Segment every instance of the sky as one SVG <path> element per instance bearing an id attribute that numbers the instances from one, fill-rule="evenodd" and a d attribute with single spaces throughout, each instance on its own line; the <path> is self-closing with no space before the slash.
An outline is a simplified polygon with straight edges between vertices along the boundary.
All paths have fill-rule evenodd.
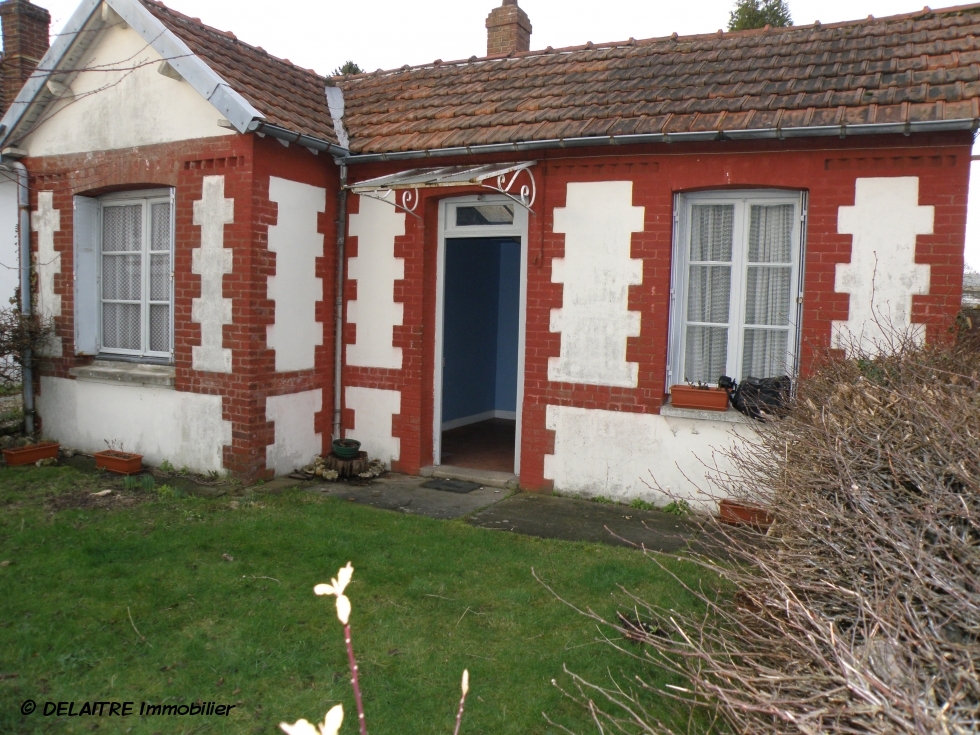
<path id="1" fill-rule="evenodd" d="M 168 6 L 217 28 L 232 31 L 240 39 L 294 63 L 326 75 L 349 59 L 368 71 L 446 60 L 463 59 L 486 54 L 485 18 L 502 0 L 263 0 L 164 0 Z M 658 0 L 519 0 L 533 23 L 532 49 L 645 38 L 713 32 L 726 26 L 734 0 L 688 0 L 681 2 Z M 825 23 L 912 12 L 923 7 L 914 0 L 788 0 L 795 25 L 810 24 L 817 20 Z M 980 184 L 970 198 L 966 252 L 968 264 L 980 271 Z M 53 33 L 59 31 L 78 5 L 77 0 L 33 0 L 51 12 Z M 973 164 L 972 174 L 980 176 L 980 162 Z"/>

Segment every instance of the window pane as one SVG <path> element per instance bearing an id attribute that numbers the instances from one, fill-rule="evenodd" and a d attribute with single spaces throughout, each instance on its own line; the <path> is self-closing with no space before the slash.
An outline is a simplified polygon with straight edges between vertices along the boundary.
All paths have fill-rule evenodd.
<path id="1" fill-rule="evenodd" d="M 751 266 L 747 268 L 746 295 L 746 324 L 781 326 L 787 326 L 789 322 L 791 295 L 791 267 L 773 267 Z"/>
<path id="2" fill-rule="evenodd" d="M 141 308 L 139 304 L 129 304 L 103 303 L 103 347 L 113 349 L 141 350 Z"/>
<path id="3" fill-rule="evenodd" d="M 102 299 L 117 300 L 141 300 L 141 255 L 125 255 L 107 254 L 102 256 Z"/>
<path id="4" fill-rule="evenodd" d="M 151 249 L 155 251 L 170 250 L 171 236 L 171 226 L 170 205 L 168 202 L 151 204 L 151 241 L 150 245 Z"/>
<path id="5" fill-rule="evenodd" d="M 705 322 L 727 324 L 729 320 L 729 313 L 731 286 L 731 266 L 709 266 L 691 265 L 689 271 L 687 318 L 689 322 Z"/>
<path id="6" fill-rule="evenodd" d="M 724 327 L 710 327 L 690 325 L 686 331 L 685 359 L 684 368 L 686 381 L 695 382 L 715 383 L 727 370 L 728 329 Z"/>
<path id="7" fill-rule="evenodd" d="M 742 375 L 738 379 L 744 379 L 749 377 L 762 378 L 782 376 L 788 374 L 786 363 L 787 359 L 789 330 L 745 329 L 744 335 Z"/>
<path id="8" fill-rule="evenodd" d="M 755 263 L 791 263 L 792 233 L 796 224 L 794 220 L 795 206 L 790 204 L 768 206 L 751 205 L 750 220 L 748 261 Z"/>
<path id="9" fill-rule="evenodd" d="M 154 254 L 150 256 L 150 301 L 170 301 L 170 258 L 169 253 L 166 254 Z"/>
<path id="10" fill-rule="evenodd" d="M 735 205 L 692 205 L 691 220 L 691 243 L 690 262 L 707 261 L 731 262 L 732 256 L 733 226 Z"/>
<path id="11" fill-rule="evenodd" d="M 141 251 L 142 227 L 142 208 L 140 204 L 120 206 L 107 206 L 103 208 L 103 229 L 102 248 L 104 252 L 135 251 Z"/>
<path id="12" fill-rule="evenodd" d="M 158 305 L 157 303 L 150 306 L 150 323 L 149 348 L 151 351 L 166 352 L 170 351 L 170 308 L 169 304 Z"/>
<path id="13" fill-rule="evenodd" d="M 514 206 L 509 204 L 486 204 L 488 205 L 465 206 L 456 207 L 456 226 L 495 225 L 512 225 L 514 221 Z"/>

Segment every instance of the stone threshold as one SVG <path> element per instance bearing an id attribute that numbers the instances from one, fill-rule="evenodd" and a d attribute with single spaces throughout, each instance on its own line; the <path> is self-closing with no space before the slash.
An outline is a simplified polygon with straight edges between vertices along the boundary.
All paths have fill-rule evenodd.
<path id="1" fill-rule="evenodd" d="M 475 482 L 485 486 L 515 490 L 519 489 L 519 479 L 516 474 L 489 470 L 460 467 L 448 465 L 431 466 L 421 467 L 420 474 L 424 477 L 433 477 L 443 479 L 451 479 Z"/>

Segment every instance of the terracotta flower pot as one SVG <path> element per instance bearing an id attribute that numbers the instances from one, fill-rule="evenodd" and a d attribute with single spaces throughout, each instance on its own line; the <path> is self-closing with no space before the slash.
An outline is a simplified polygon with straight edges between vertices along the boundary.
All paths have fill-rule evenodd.
<path id="1" fill-rule="evenodd" d="M 774 517 L 763 508 L 743 504 L 726 499 L 719 502 L 720 520 L 726 524 L 735 525 L 746 525 L 761 529 L 767 529 L 774 521 Z"/>
<path id="2" fill-rule="evenodd" d="M 114 473 L 128 475 L 135 474 L 141 471 L 143 455 L 113 450 L 106 450 L 95 454 L 96 467 L 101 468 Z"/>
<path id="3" fill-rule="evenodd" d="M 59 450 L 60 444 L 53 442 L 43 442 L 18 448 L 4 449 L 3 454 L 8 466 L 32 464 L 41 459 L 52 458 L 57 458 Z"/>
<path id="4" fill-rule="evenodd" d="M 676 408 L 680 408 L 715 411 L 726 411 L 729 403 L 729 396 L 727 391 L 721 388 L 699 388 L 687 385 L 673 385 L 671 389 L 671 405 Z"/>

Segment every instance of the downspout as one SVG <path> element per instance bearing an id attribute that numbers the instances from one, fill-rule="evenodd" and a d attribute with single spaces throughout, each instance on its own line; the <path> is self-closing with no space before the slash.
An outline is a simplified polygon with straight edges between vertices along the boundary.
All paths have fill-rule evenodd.
<path id="1" fill-rule="evenodd" d="M 343 162 L 338 162 L 340 173 L 340 187 L 338 193 L 337 222 L 337 232 L 336 236 L 337 250 L 335 299 L 335 345 L 334 368 L 334 406 L 333 439 L 341 439 L 342 391 L 344 285 L 345 248 L 347 209 L 347 165 Z"/>
<path id="2" fill-rule="evenodd" d="M 18 160 L 7 163 L 17 172 L 19 225 L 18 233 L 20 256 L 20 270 L 21 314 L 27 317 L 32 316 L 31 271 L 30 221 L 29 187 L 28 174 L 25 165 Z M 23 410 L 24 415 L 25 433 L 29 436 L 33 436 L 35 415 L 32 366 L 33 356 L 29 347 L 23 354 L 22 369 Z"/>

